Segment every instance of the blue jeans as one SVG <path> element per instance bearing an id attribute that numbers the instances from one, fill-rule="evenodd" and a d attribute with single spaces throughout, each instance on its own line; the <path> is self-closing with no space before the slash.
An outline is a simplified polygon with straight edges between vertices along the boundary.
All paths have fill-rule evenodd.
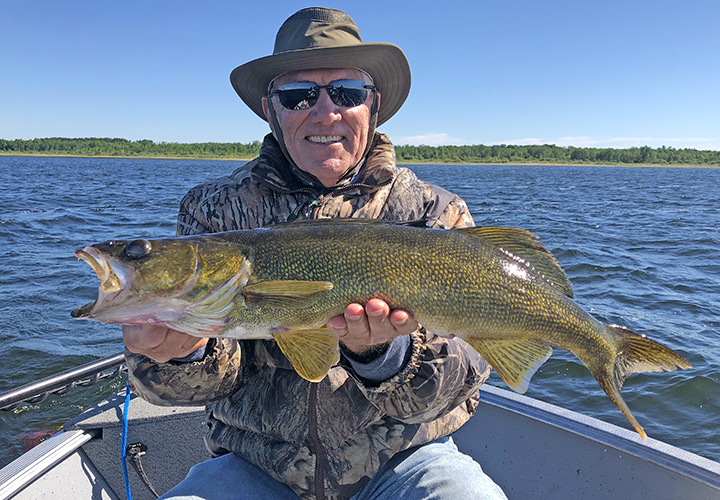
<path id="1" fill-rule="evenodd" d="M 462 499 L 485 500 L 508 500 L 501 489 L 487 476 L 473 459 L 459 452 L 449 436 L 397 454 L 382 467 L 362 490 L 353 496 L 351 500 L 453 500 Z M 231 453 L 196 465 L 189 472 L 185 480 L 162 496 L 161 500 L 213 500 L 227 498 L 235 500 L 299 500 L 299 496 L 287 486 L 271 478 L 263 471 Z"/>

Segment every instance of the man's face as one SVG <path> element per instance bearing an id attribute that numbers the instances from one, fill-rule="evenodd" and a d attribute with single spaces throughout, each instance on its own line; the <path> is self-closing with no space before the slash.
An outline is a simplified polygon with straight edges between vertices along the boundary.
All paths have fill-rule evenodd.
<path id="1" fill-rule="evenodd" d="M 364 103 L 353 107 L 342 107 L 333 103 L 325 89 L 321 89 L 318 100 L 313 107 L 302 110 L 289 110 L 281 105 L 277 96 L 273 96 L 273 104 L 283 135 L 286 147 L 296 165 L 302 170 L 315 176 L 327 187 L 334 186 L 342 175 L 360 161 L 365 150 L 369 128 L 370 108 L 372 101 L 372 91 Z M 333 81 L 346 79 L 359 80 L 371 83 L 362 72 L 354 69 L 318 69 L 289 72 L 275 79 L 274 89 L 291 82 L 313 82 L 320 86 L 328 84 Z M 267 99 L 263 98 L 263 108 L 269 123 L 273 127 Z"/>

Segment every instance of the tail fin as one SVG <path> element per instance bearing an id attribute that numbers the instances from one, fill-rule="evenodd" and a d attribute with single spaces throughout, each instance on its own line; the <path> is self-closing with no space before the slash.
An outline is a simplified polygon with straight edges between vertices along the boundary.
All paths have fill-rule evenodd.
<path id="1" fill-rule="evenodd" d="M 620 337 L 618 355 L 613 366 L 606 366 L 607 370 L 593 370 L 593 374 L 602 388 L 618 407 L 645 441 L 646 434 L 622 398 L 620 391 L 626 377 L 634 373 L 672 371 L 692 368 L 691 364 L 684 358 L 672 350 L 642 335 L 636 333 L 626 328 L 615 325 L 608 325 L 609 329 L 616 333 Z"/>
<path id="2" fill-rule="evenodd" d="M 693 366 L 684 358 L 672 350 L 642 335 L 638 334 L 625 327 L 614 325 L 607 325 L 623 339 L 623 348 L 615 364 L 615 371 L 620 387 L 626 377 L 634 373 L 649 372 L 674 371 L 678 369 L 689 369 Z"/>

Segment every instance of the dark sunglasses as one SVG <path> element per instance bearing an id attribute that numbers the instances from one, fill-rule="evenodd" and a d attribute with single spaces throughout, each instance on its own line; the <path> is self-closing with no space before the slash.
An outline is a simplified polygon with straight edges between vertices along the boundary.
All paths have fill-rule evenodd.
<path id="1" fill-rule="evenodd" d="M 330 98 L 335 105 L 343 107 L 355 107 L 365 102 L 370 91 L 375 91 L 375 87 L 359 80 L 337 80 L 321 86 L 313 82 L 296 82 L 285 84 L 269 92 L 269 96 L 278 95 L 281 104 L 286 108 L 292 110 L 301 110 L 308 109 L 315 105 L 319 97 L 320 89 L 326 89 Z"/>

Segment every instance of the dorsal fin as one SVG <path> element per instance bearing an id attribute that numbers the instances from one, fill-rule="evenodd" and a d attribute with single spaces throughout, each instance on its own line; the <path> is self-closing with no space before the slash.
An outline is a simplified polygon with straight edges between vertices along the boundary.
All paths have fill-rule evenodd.
<path id="1" fill-rule="evenodd" d="M 482 243 L 491 245 L 499 249 L 510 257 L 523 264 L 530 264 L 529 270 L 538 278 L 546 282 L 568 297 L 573 298 L 574 294 L 572 285 L 560 265 L 551 252 L 546 249 L 539 240 L 538 236 L 531 232 L 522 229 L 503 227 L 471 227 L 455 229 L 468 237 L 479 239 Z"/>

